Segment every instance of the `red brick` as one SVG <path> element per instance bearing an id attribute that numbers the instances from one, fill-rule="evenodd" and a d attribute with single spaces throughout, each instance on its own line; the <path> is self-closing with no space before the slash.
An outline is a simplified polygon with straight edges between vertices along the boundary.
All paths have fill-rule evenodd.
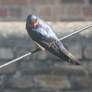
<path id="1" fill-rule="evenodd" d="M 55 0 L 32 0 L 30 1 L 32 5 L 43 5 L 50 4 L 54 4 L 55 2 Z"/>
<path id="2" fill-rule="evenodd" d="M 0 11 L 0 17 L 6 17 L 7 15 L 7 10 L 3 8 L 1 8 Z"/>
<path id="3" fill-rule="evenodd" d="M 10 16 L 16 17 L 20 17 L 22 15 L 21 12 L 22 12 L 20 8 L 11 8 L 10 11 Z"/>
<path id="4" fill-rule="evenodd" d="M 37 16 L 38 12 L 36 8 L 26 8 L 25 7 L 24 12 L 25 17 L 29 15 L 30 14 L 36 14 Z"/>
<path id="5" fill-rule="evenodd" d="M 39 15 L 41 16 L 45 16 L 43 17 L 47 16 L 51 16 L 51 8 L 47 7 L 43 8 L 40 8 L 39 11 Z"/>
<path id="6" fill-rule="evenodd" d="M 28 4 L 28 0 L 0 0 L 0 5 L 27 5 Z"/>
<path id="7" fill-rule="evenodd" d="M 65 13 L 64 8 L 60 7 L 55 7 L 57 8 L 53 8 L 53 15 L 56 16 L 64 16 L 64 11 Z"/>
<path id="8" fill-rule="evenodd" d="M 84 6 L 83 11 L 84 16 L 92 16 L 92 7 L 85 7 Z"/>
<path id="9" fill-rule="evenodd" d="M 85 2 L 85 0 L 59 0 L 59 4 L 61 1 L 61 3 L 66 4 L 81 4 Z"/>
<path id="10" fill-rule="evenodd" d="M 68 10 L 68 16 L 80 16 L 81 11 L 79 7 L 74 7 L 66 9 Z"/>
<path id="11" fill-rule="evenodd" d="M 66 22 L 75 21 L 85 21 L 85 19 L 83 18 L 62 18 L 61 21 L 68 21 Z"/>

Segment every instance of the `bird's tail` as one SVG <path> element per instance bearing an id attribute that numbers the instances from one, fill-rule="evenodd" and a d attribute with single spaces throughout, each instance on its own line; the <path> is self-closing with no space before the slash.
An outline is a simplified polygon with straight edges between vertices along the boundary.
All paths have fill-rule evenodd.
<path id="1" fill-rule="evenodd" d="M 63 49 L 62 52 L 65 56 L 65 58 L 64 59 L 68 62 L 72 64 L 79 65 L 81 65 L 81 62 L 76 59 L 70 52 L 65 49 Z"/>
<path id="2" fill-rule="evenodd" d="M 72 64 L 79 65 L 81 65 L 81 62 L 73 57 L 69 57 L 68 62 Z"/>

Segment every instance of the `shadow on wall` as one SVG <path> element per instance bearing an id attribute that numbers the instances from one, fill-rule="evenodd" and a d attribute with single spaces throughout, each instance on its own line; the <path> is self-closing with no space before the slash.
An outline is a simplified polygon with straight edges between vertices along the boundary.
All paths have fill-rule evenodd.
<path id="1" fill-rule="evenodd" d="M 66 90 L 73 91 L 77 90 L 81 92 L 81 91 L 91 89 L 92 85 L 91 77 L 92 73 L 92 53 L 92 34 L 91 30 L 88 30 L 87 34 L 86 31 L 77 35 L 78 36 L 73 36 L 68 39 L 63 40 L 64 45 L 65 45 L 76 58 L 81 59 L 81 62 L 85 65 L 89 72 L 89 81 L 88 78 L 85 74 L 84 67 L 82 66 L 77 66 L 68 64 L 64 62 L 61 62 L 61 60 L 52 55 L 47 52 L 40 52 L 35 54 L 31 56 L 29 56 L 18 62 L 8 66 L 7 67 L 0 70 L 0 80 L 1 82 L 0 87 L 1 89 L 0 90 L 9 90 L 27 91 L 31 91 L 35 90 L 35 92 L 43 92 L 43 90 L 46 92 L 52 91 L 53 92 L 59 91 L 62 92 L 62 90 L 66 92 Z M 11 25 L 12 26 L 8 27 L 6 26 L 5 30 L 1 26 L 0 29 L 0 64 L 2 64 L 9 60 L 13 59 L 26 53 L 36 48 L 35 44 L 33 42 L 26 33 L 21 33 L 25 31 L 23 28 L 20 31 L 20 28 L 18 26 L 22 26 L 21 27 L 24 25 L 17 25 L 17 29 Z M 62 35 L 63 34 L 67 34 L 72 28 L 68 28 L 73 26 L 74 25 L 71 26 L 70 25 L 66 23 L 67 25 L 67 30 L 65 27 L 65 24 L 62 23 L 56 27 L 56 23 L 52 25 L 54 29 Z M 13 30 L 13 32 L 8 31 L 4 31 L 7 30 Z M 73 24 L 76 25 L 78 24 L 76 23 Z M 64 26 L 63 28 L 61 25 L 61 24 Z M 2 35 L 5 33 L 6 33 L 6 35 Z M 4 80 L 8 80 L 9 81 L 4 81 Z M 88 88 L 88 84 L 90 84 L 89 86 Z M 63 29 L 63 31 L 60 30 Z M 59 28 L 61 29 L 56 29 Z"/>

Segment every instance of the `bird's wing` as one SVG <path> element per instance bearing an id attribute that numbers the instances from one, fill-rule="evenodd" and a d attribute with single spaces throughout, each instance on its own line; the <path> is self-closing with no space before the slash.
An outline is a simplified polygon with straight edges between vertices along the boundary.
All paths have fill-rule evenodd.
<path id="1" fill-rule="evenodd" d="M 68 50 L 64 48 L 63 44 L 60 41 L 57 41 L 52 38 L 49 38 L 49 39 L 47 38 L 47 39 L 45 38 L 44 40 L 38 42 L 40 45 L 53 54 L 57 56 L 63 60 L 72 63 L 72 64 L 77 64 L 77 65 L 80 65 L 80 62 L 77 59 L 75 59 L 75 57 Z M 46 39 L 46 40 L 45 39 Z M 48 39 L 48 40 L 47 39 Z M 53 40 L 52 40 L 53 39 Z"/>
<path id="2" fill-rule="evenodd" d="M 46 28 L 42 27 L 38 29 L 40 30 L 35 31 L 38 32 L 40 35 L 40 39 L 37 39 L 36 41 L 38 45 L 39 43 L 38 47 L 40 45 L 42 47 L 46 49 L 50 52 L 59 57 L 63 60 L 70 62 L 73 61 L 72 63 L 75 63 L 76 61 L 76 64 L 79 64 L 79 61 L 76 60 L 70 52 L 65 49 L 62 43 L 62 42 L 59 41 L 59 40 L 53 31 L 49 26 L 48 28 L 48 24 Z"/>

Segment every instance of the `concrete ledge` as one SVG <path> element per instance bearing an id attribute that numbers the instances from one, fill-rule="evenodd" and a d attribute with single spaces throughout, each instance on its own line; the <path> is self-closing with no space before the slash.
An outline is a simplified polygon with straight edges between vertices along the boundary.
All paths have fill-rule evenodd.
<path id="1" fill-rule="evenodd" d="M 72 32 L 72 31 L 81 27 L 83 27 L 89 24 L 92 24 L 92 22 L 48 22 L 48 24 L 50 24 L 55 31 L 56 33 L 57 34 L 61 36 L 60 32 L 61 33 L 63 34 L 61 35 L 68 33 L 68 32 Z M 3 34 L 14 34 L 15 33 L 16 34 L 20 32 L 20 33 L 25 34 L 26 33 L 25 30 L 25 22 L 0 22 L 0 33 Z M 86 34 L 86 38 L 88 34 L 89 36 L 90 32 L 91 29 L 88 29 L 89 31 L 86 31 L 79 34 L 81 35 Z"/>

